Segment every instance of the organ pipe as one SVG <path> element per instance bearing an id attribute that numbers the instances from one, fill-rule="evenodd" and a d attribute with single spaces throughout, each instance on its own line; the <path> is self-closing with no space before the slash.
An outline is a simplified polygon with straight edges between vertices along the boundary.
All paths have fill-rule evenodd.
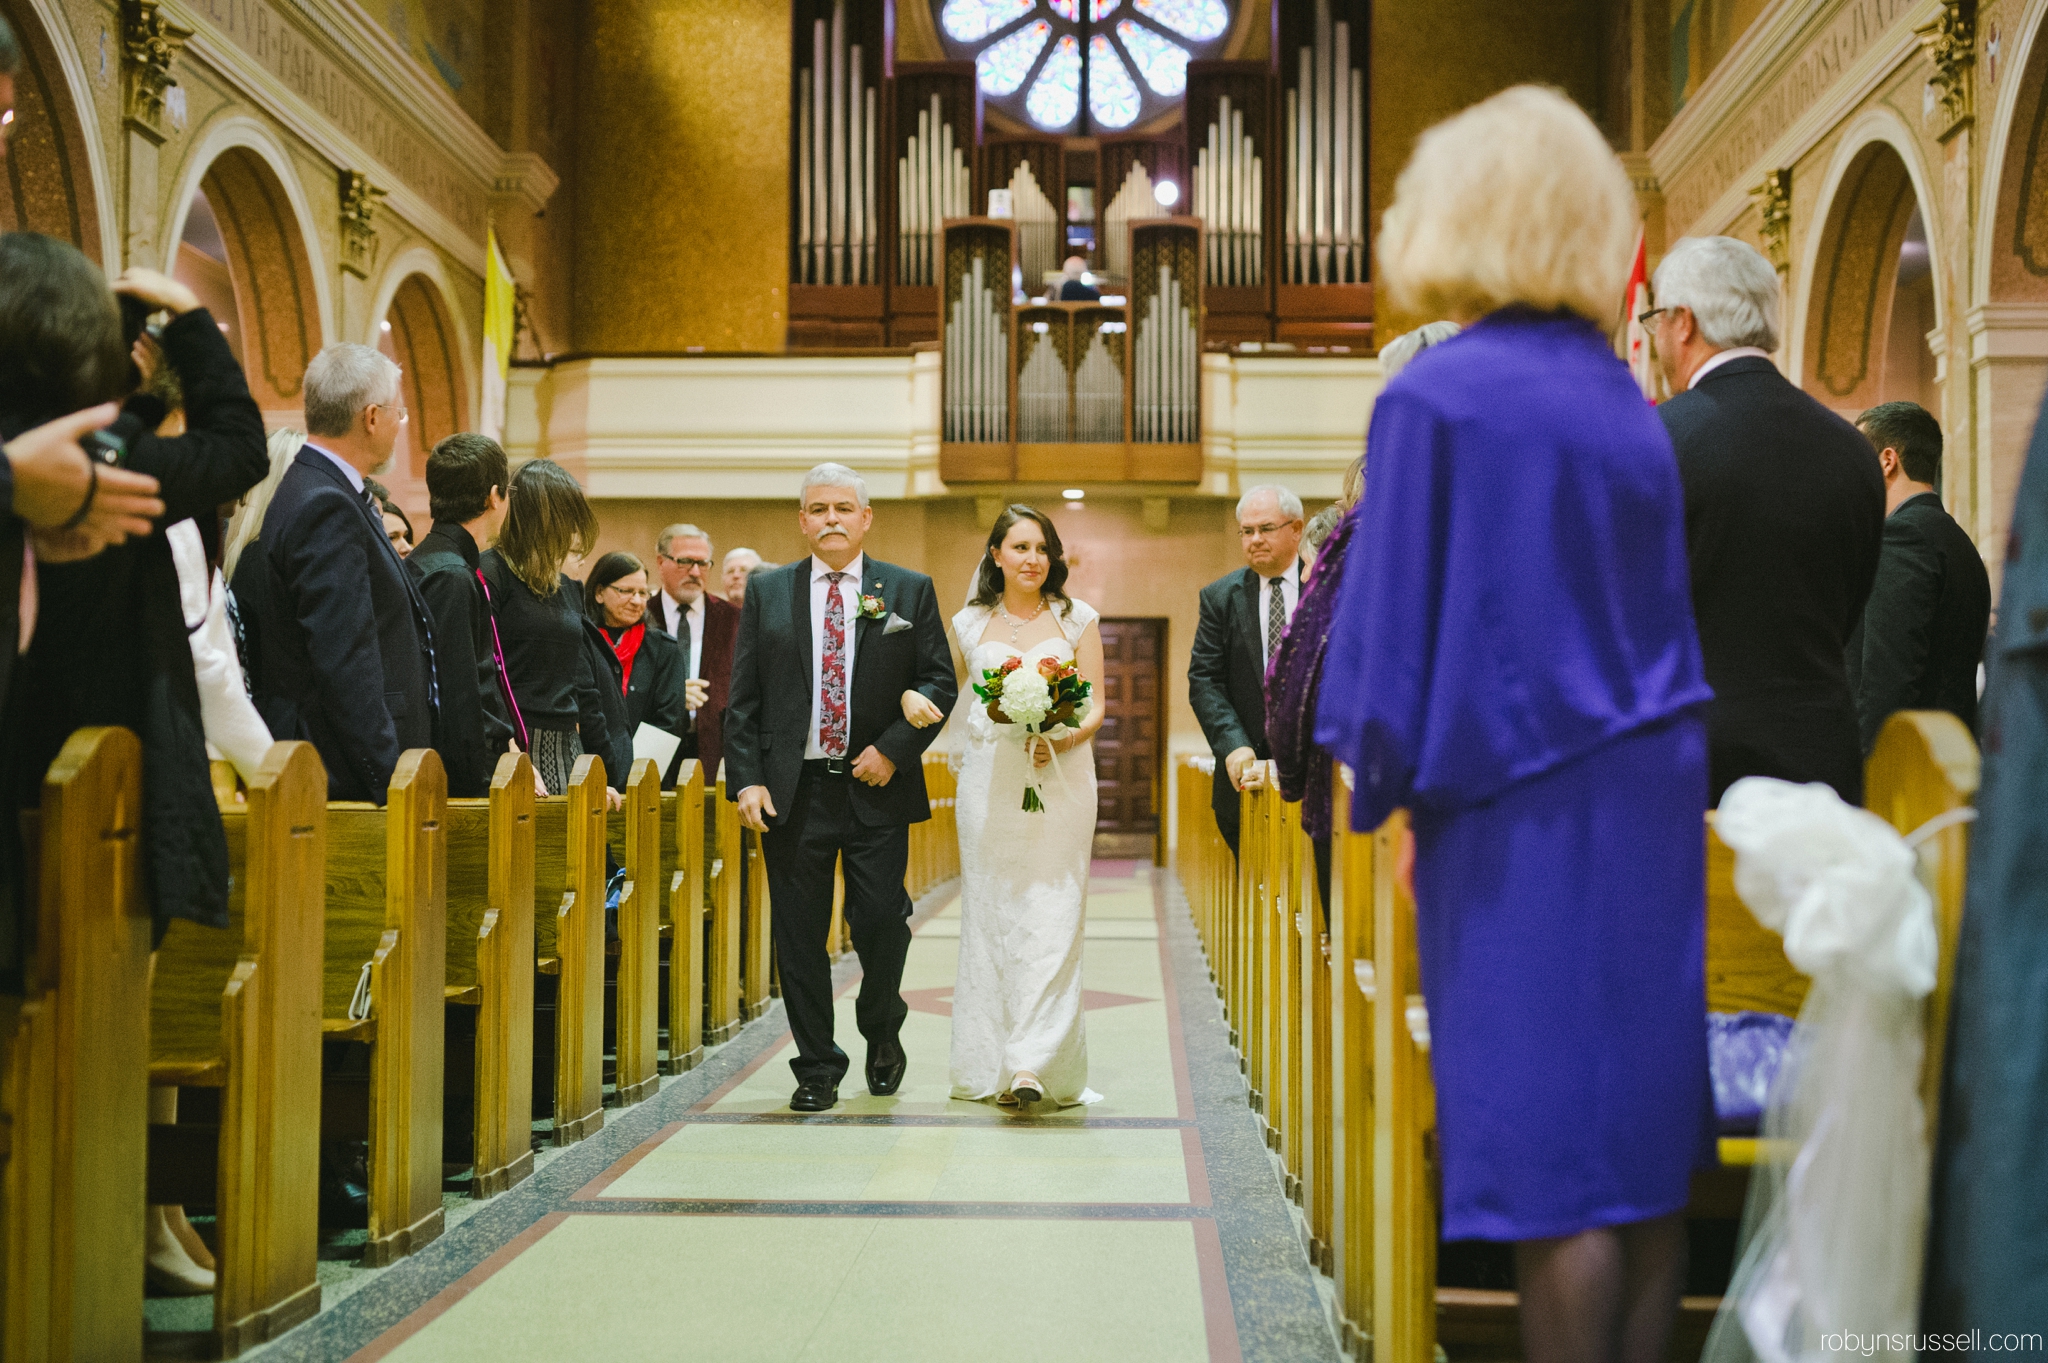
<path id="1" fill-rule="evenodd" d="M 1039 186 L 1028 160 L 1018 164 L 1009 182 L 1012 198 L 1012 215 L 1018 226 L 1019 249 L 1026 294 L 1032 296 L 1043 296 L 1047 287 L 1047 276 L 1059 270 L 1061 262 L 1062 215 Z"/>
<path id="2" fill-rule="evenodd" d="M 1243 132 L 1243 114 L 1226 96 L 1219 101 L 1217 120 L 1209 125 L 1205 146 L 1197 150 L 1192 187 L 1195 210 L 1207 225 L 1206 266 L 1208 280 L 1223 286 L 1255 286 L 1263 283 L 1262 159 L 1255 154 L 1252 139 Z"/>
<path id="3" fill-rule="evenodd" d="M 1298 51 L 1296 88 L 1287 92 L 1285 102 L 1287 188 L 1282 278 L 1291 283 L 1364 283 L 1368 264 L 1365 236 L 1363 72 L 1351 64 L 1349 23 L 1331 21 L 1329 0 L 1316 0 L 1312 42 Z"/>
<path id="4" fill-rule="evenodd" d="M 1028 348 L 1027 357 L 1019 373 L 1019 440 L 1027 442 L 1063 442 L 1069 440 L 1071 411 L 1068 374 L 1060 358 L 1050 322 L 1036 321 L 1022 340 Z"/>
<path id="5" fill-rule="evenodd" d="M 831 20 L 818 19 L 813 25 L 811 65 L 798 74 L 799 203 L 798 208 L 799 283 L 840 285 L 879 283 L 874 248 L 877 224 L 875 162 L 876 92 L 867 82 L 863 49 L 847 43 L 845 0 L 837 0 Z"/>
<path id="6" fill-rule="evenodd" d="M 1151 178 L 1142 162 L 1134 162 L 1123 183 L 1104 211 L 1104 239 L 1102 247 L 1106 273 L 1114 280 L 1129 280 L 1130 274 L 1128 224 L 1134 220 L 1164 216 L 1164 211 L 1157 203 Z"/>
<path id="7" fill-rule="evenodd" d="M 1002 442 L 1008 440 L 1008 371 L 1007 320 L 1010 308 L 1008 279 L 997 281 L 1000 293 L 987 281 L 985 254 L 974 255 L 946 318 L 942 358 L 945 405 L 944 440 L 960 442 Z"/>
<path id="8" fill-rule="evenodd" d="M 1144 304 L 1136 323 L 1134 348 L 1134 441 L 1190 444 L 1198 439 L 1198 408 L 1199 344 L 1194 320 L 1183 298 L 1181 281 L 1174 277 L 1170 264 L 1160 263 L 1157 290 Z"/>
<path id="9" fill-rule="evenodd" d="M 1122 330 L 1122 323 L 1105 323 L 1095 331 L 1074 375 L 1074 439 L 1079 442 L 1120 442 L 1123 438 L 1123 378 L 1106 338 L 1112 329 Z"/>
<path id="10" fill-rule="evenodd" d="M 936 282 L 942 266 L 944 219 L 968 216 L 971 181 L 964 148 L 954 146 L 951 126 L 942 120 L 940 96 L 932 95 L 928 109 L 918 111 L 916 131 L 907 138 L 898 159 L 898 283 L 929 286 Z"/>

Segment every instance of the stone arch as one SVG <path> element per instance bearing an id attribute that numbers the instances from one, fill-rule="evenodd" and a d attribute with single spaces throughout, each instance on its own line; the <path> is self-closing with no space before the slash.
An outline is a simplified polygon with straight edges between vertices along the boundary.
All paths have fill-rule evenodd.
<path id="1" fill-rule="evenodd" d="M 107 267 L 109 244 L 117 241 L 111 183 L 96 128 L 90 137 L 82 113 L 91 118 L 94 104 L 86 73 L 67 24 L 48 0 L 0 0 L 0 11 L 18 37 L 23 60 L 15 81 L 16 113 L 0 178 L 0 230 L 39 232 L 72 243 L 93 261 Z"/>
<path id="2" fill-rule="evenodd" d="M 186 278 L 205 297 L 202 279 L 211 272 L 195 253 L 206 256 L 227 282 L 234 314 L 223 320 L 259 406 L 273 424 L 301 421 L 303 373 L 330 335 L 331 300 L 309 204 L 284 150 L 256 120 L 236 116 L 214 125 L 188 158 L 166 237 L 166 271 Z"/>
<path id="3" fill-rule="evenodd" d="M 1848 416 L 1887 400 L 1912 399 L 1938 414 L 1942 409 L 1935 354 L 1928 335 L 1941 329 L 1943 282 L 1937 269 L 1926 180 L 1909 133 L 1884 119 L 1863 121 L 1841 140 L 1816 209 L 1822 227 L 1809 238 L 1805 265 L 1795 278 L 1805 281 L 1794 344 L 1799 382 L 1815 398 Z"/>
<path id="4" fill-rule="evenodd" d="M 392 357 L 404 371 L 404 394 L 410 418 L 393 461 L 394 493 L 405 483 L 413 484 L 417 497 L 401 496 L 403 503 L 424 505 L 424 468 L 427 455 L 439 440 L 473 425 L 472 395 L 475 389 L 467 328 L 462 325 L 443 265 L 433 252 L 421 246 L 400 254 L 386 269 L 372 313 L 374 333 L 366 339 Z"/>

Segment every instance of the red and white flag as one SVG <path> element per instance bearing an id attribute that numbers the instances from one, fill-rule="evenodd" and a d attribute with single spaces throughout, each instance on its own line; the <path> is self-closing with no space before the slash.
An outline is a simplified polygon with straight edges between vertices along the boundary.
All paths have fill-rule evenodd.
<path id="1" fill-rule="evenodd" d="M 1625 297 L 1625 334 L 1627 363 L 1645 397 L 1654 404 L 1657 399 L 1657 376 L 1651 353 L 1649 337 L 1639 318 L 1650 306 L 1650 283 L 1647 267 L 1645 235 L 1640 231 Z"/>

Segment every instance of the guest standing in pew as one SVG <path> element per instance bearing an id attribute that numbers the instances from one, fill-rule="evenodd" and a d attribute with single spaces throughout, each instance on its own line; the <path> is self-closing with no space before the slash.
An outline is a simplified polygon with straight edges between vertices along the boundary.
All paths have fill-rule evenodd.
<path id="1" fill-rule="evenodd" d="M 251 676 L 258 707 L 276 738 L 311 741 L 326 767 L 331 799 L 383 802 L 402 751 L 433 746 L 440 700 L 428 607 L 389 539 L 364 478 L 387 464 L 408 414 L 399 401 L 401 371 L 393 361 L 367 345 L 339 344 L 327 348 L 308 366 L 303 389 L 309 438 L 280 481 L 263 518 L 260 537 L 242 553 L 232 584 L 251 641 Z"/>
<path id="2" fill-rule="evenodd" d="M 534 459 L 512 476 L 506 513 L 496 546 L 482 555 L 480 561 L 515 706 L 529 733 L 531 760 L 551 796 L 566 793 L 577 758 L 588 751 L 604 761 L 610 807 L 620 808 L 627 774 L 605 712 L 604 675 L 591 642 L 594 631 L 583 614 L 581 585 L 562 571 L 569 557 L 589 552 L 600 532 L 595 516 L 575 479 L 552 460 Z"/>
<path id="3" fill-rule="evenodd" d="M 381 512 L 381 519 L 388 539 L 401 559 L 408 558 L 413 551 L 415 539 L 410 519 L 392 497 L 385 486 L 373 479 L 366 479 L 365 484 L 374 497 Z"/>
<path id="4" fill-rule="evenodd" d="M 1321 693 L 1315 739 L 1355 771 L 1354 828 L 1365 832 L 1405 807 L 1413 827 L 1402 878 L 1411 884 L 1434 1075 L 1445 1239 L 1514 1241 L 1525 1357 L 1532 1363 L 1650 1363 L 1662 1359 L 1684 1280 L 1690 1171 L 1713 1157 L 1704 1000 L 1704 816 L 1707 792 L 1706 685 L 1688 589 L 1684 497 L 1669 439 L 1606 338 L 1613 299 L 1622 297 L 1640 217 L 1629 177 L 1592 121 L 1558 92 L 1525 86 L 1505 91 L 1425 133 L 1400 178 L 1378 242 L 1382 284 L 1401 311 L 1448 313 L 1466 330 L 1415 359 L 1376 399 L 1368 441 L 1372 464 L 1337 600 L 1324 668 L 1346 683 Z"/>
<path id="5" fill-rule="evenodd" d="M 478 433 L 458 433 L 439 441 L 428 458 L 425 473 L 434 525 L 405 561 L 432 618 L 439 670 L 444 682 L 438 743 L 451 798 L 487 798 L 499 756 L 510 750 L 525 751 L 528 742 L 513 714 L 480 566 L 482 548 L 495 541 L 507 511 L 508 458 L 497 441 Z"/>
<path id="6" fill-rule="evenodd" d="M 683 741 L 664 776 L 664 784 L 672 786 L 684 758 L 697 758 L 708 782 L 715 782 L 723 753 L 723 726 L 731 688 L 733 659 L 740 621 L 740 607 L 705 588 L 714 552 L 709 536 L 688 523 L 667 526 L 657 540 L 657 567 L 661 587 L 649 597 L 647 615 L 651 623 L 677 639 L 686 663 L 685 678 L 705 681 L 704 697 L 690 705 Z"/>
<path id="7" fill-rule="evenodd" d="M 1191 704 L 1216 759 L 1212 805 L 1219 828 L 1235 857 L 1239 842 L 1239 791 L 1264 781 L 1263 762 L 1271 756 L 1266 730 L 1264 676 L 1298 603 L 1303 565 L 1299 553 L 1304 524 L 1301 499 L 1283 486 L 1263 485 L 1246 490 L 1237 504 L 1238 538 L 1248 566 L 1203 588 L 1188 675 Z"/>
<path id="8" fill-rule="evenodd" d="M 1845 664 L 1859 716 L 1861 752 L 1868 756 L 1887 717 L 1903 709 L 1946 709 L 1975 731 L 1978 706 L 1977 678 L 1989 625 L 1991 598 L 1987 569 L 1971 538 L 1945 509 L 1937 491 L 1943 444 L 1939 422 L 1920 405 L 1902 401 L 1882 404 L 1863 413 L 1856 425 L 1876 449 L 1886 493 L 1886 515 L 1876 577 L 1863 617 L 1850 639 Z"/>
<path id="9" fill-rule="evenodd" d="M 739 547 L 726 552 L 721 567 L 722 592 L 727 602 L 737 608 L 743 606 L 747 583 L 753 571 L 763 565 L 762 557 L 751 548 Z"/>
<path id="10" fill-rule="evenodd" d="M 1318 540 L 1312 523 L 1303 540 L 1313 556 L 1299 603 L 1269 667 L 1265 681 L 1268 742 L 1282 799 L 1301 803 L 1300 821 L 1314 851 L 1323 925 L 1327 930 L 1332 876 L 1332 768 L 1330 755 L 1314 741 L 1315 718 L 1334 607 L 1356 521 L 1353 511 L 1363 495 L 1366 455 L 1362 452 L 1347 470 L 1340 501 L 1316 519 L 1335 513 L 1336 523 Z M 1379 356 L 1385 378 L 1390 380 L 1425 349 L 1458 334 L 1457 325 L 1440 320 L 1409 332 L 1385 345 Z"/>
<path id="11" fill-rule="evenodd" d="M 600 558 L 585 581 L 587 613 L 612 648 L 625 705 L 627 732 L 635 736 L 643 723 L 681 737 L 687 730 L 688 710 L 703 707 L 707 685 L 703 680 L 685 677 L 685 663 L 677 640 L 647 620 L 648 582 L 644 564 L 632 553 L 615 551 Z"/>
<path id="12" fill-rule="evenodd" d="M 1851 805 L 1862 800 L 1862 762 L 1856 707 L 1845 671 L 1844 653 L 1872 591 L 1884 521 L 1884 483 L 1866 442 L 1851 425 L 1785 380 L 1769 357 L 1778 344 L 1779 282 L 1775 268 L 1754 248 L 1729 237 L 1681 239 L 1655 272 L 1655 308 L 1647 314 L 1655 353 L 1674 396 L 1657 409 L 1676 451 L 1685 497 L 1692 600 L 1714 700 L 1709 712 L 1711 801 L 1748 774 L 1828 783 Z"/>

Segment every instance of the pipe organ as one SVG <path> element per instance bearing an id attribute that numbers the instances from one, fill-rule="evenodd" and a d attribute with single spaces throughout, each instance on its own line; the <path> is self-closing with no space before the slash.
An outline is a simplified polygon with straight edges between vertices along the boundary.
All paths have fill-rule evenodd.
<path id="1" fill-rule="evenodd" d="M 971 174 L 965 148 L 955 144 L 952 125 L 942 118 L 940 96 L 932 95 L 928 108 L 919 110 L 915 129 L 909 133 L 898 161 L 898 283 L 927 286 L 934 284 L 945 220 L 970 215 Z"/>
<path id="2" fill-rule="evenodd" d="M 1018 386 L 1019 440 L 1036 443 L 1067 441 L 1071 432 L 1072 406 L 1068 373 L 1057 348 L 1051 321 L 1035 321 L 1027 331 L 1020 331 L 1020 344 L 1026 357 L 1019 371 Z"/>
<path id="3" fill-rule="evenodd" d="M 1331 19 L 1330 0 L 1313 0 L 1312 40 L 1296 51 L 1297 84 L 1285 94 L 1284 124 L 1287 136 L 1283 273 L 1286 282 L 1298 284 L 1364 284 L 1368 274 L 1364 73 L 1352 62 L 1350 23 Z"/>
<path id="4" fill-rule="evenodd" d="M 1184 218 L 1134 228 L 1131 237 L 1133 273 L 1129 296 L 1131 352 L 1131 438 L 1134 443 L 1191 444 L 1200 441 L 1200 333 L 1203 251 L 1200 228 Z"/>
<path id="5" fill-rule="evenodd" d="M 878 284 L 876 248 L 881 235 L 876 194 L 877 90 L 868 80 L 868 52 L 848 39 L 845 0 L 835 0 L 830 21 L 820 17 L 812 25 L 810 64 L 798 73 L 798 257 L 801 283 L 828 285 Z"/>
<path id="6" fill-rule="evenodd" d="M 1073 438 L 1078 443 L 1118 442 L 1123 438 L 1124 414 L 1124 380 L 1119 361 L 1126 324 L 1121 321 L 1100 320 L 1090 330 L 1074 373 Z"/>
<path id="7" fill-rule="evenodd" d="M 1220 99 L 1216 119 L 1207 126 L 1205 143 L 1196 152 L 1192 178 L 1192 210 L 1206 224 L 1206 273 L 1209 284 L 1222 287 L 1256 287 L 1264 282 L 1263 255 L 1264 169 L 1251 137 L 1246 134 L 1243 108 L 1234 108 L 1227 94 Z"/>
<path id="8" fill-rule="evenodd" d="M 1110 200 L 1103 214 L 1104 231 L 1101 249 L 1103 272 L 1114 279 L 1127 280 L 1131 277 L 1131 266 L 1128 254 L 1129 226 L 1133 221 L 1165 216 L 1166 210 L 1157 203 L 1155 183 L 1142 162 L 1133 161 L 1127 175 Z"/>
<path id="9" fill-rule="evenodd" d="M 1036 297 L 1045 289 L 1048 274 L 1059 270 L 1064 257 L 1064 215 L 1041 188 L 1028 160 L 1018 162 L 1008 182 L 1012 197 L 1012 215 L 1018 226 L 1019 248 L 1025 292 Z"/>
<path id="10" fill-rule="evenodd" d="M 1011 379 L 1012 265 L 1015 257 L 1014 232 L 1009 223 L 970 219 L 946 225 L 944 243 L 946 305 L 941 324 L 941 353 L 943 396 L 943 441 L 969 444 L 1011 442 Z"/>

